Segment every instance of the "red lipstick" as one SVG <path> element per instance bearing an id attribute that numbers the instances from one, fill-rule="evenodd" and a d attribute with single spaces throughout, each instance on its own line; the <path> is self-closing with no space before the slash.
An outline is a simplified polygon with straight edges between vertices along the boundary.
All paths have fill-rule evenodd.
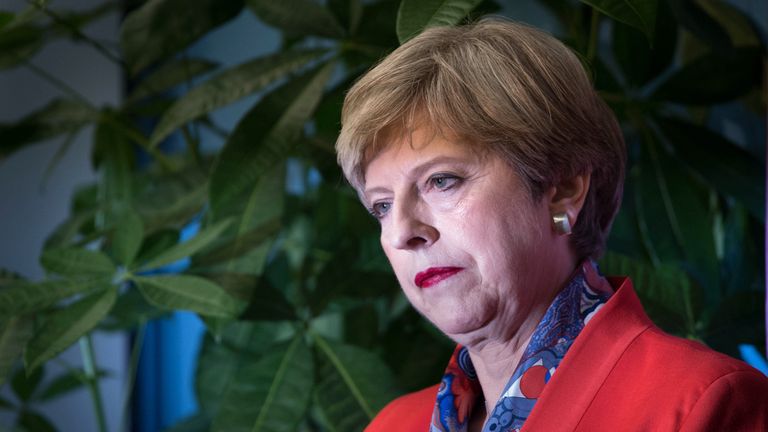
<path id="1" fill-rule="evenodd" d="M 463 268 L 457 267 L 432 267 L 418 273 L 415 277 L 414 282 L 418 287 L 423 288 L 429 287 L 438 283 L 450 277 L 463 270 Z"/>

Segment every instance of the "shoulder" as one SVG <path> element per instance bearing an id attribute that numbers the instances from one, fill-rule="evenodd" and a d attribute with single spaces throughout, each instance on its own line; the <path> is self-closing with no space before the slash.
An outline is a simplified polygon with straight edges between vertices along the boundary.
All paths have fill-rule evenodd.
<path id="1" fill-rule="evenodd" d="M 590 323 L 569 352 L 570 360 L 565 360 L 554 376 L 553 383 L 563 384 L 565 389 L 594 389 L 580 414 L 582 430 L 607 430 L 625 423 L 635 425 L 637 430 L 679 430 L 692 431 L 715 430 L 768 430 L 768 377 L 741 361 L 710 349 L 701 343 L 667 334 L 653 324 L 645 314 L 629 283 L 623 282 L 622 287 Z M 562 399 L 549 394 L 551 399 Z"/>
<path id="2" fill-rule="evenodd" d="M 719 376 L 702 391 L 681 423 L 680 431 L 728 430 L 733 431 L 743 431 L 764 430 L 768 429 L 768 379 L 755 370 L 736 370 Z"/>
<path id="3" fill-rule="evenodd" d="M 422 432 L 428 429 L 439 385 L 435 385 L 400 397 L 392 401 L 380 411 L 371 423 L 365 430 L 365 432 L 380 432 L 396 430 L 402 432 Z"/>

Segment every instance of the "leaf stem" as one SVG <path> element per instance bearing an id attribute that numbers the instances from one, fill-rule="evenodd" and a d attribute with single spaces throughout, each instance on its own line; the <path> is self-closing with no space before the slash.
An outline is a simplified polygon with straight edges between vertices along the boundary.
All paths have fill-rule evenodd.
<path id="1" fill-rule="evenodd" d="M 104 413 L 100 390 L 98 384 L 98 377 L 96 371 L 96 362 L 90 334 L 87 334 L 80 338 L 79 342 L 84 365 L 84 369 L 88 387 L 91 394 L 98 425 L 99 432 L 107 432 L 106 419 Z"/>
<path id="2" fill-rule="evenodd" d="M 594 61 L 596 56 L 597 48 L 599 25 L 599 13 L 597 9 L 593 8 L 592 7 L 588 48 L 587 51 L 587 59 L 591 65 Z"/>
<path id="3" fill-rule="evenodd" d="M 134 388 L 139 360 L 143 345 L 147 325 L 146 321 L 143 317 L 140 321 L 131 352 L 127 380 L 127 384 L 123 398 L 123 402 L 119 425 L 119 429 L 121 432 L 125 430 L 126 418 L 129 407 L 132 392 Z"/>
<path id="4" fill-rule="evenodd" d="M 27 1 L 39 10 L 50 17 L 55 24 L 60 26 L 71 32 L 76 39 L 84 41 L 95 49 L 104 56 L 104 57 L 118 65 L 125 70 L 127 69 L 123 61 L 116 55 L 107 49 L 104 45 L 92 38 L 86 35 L 78 28 L 70 22 L 63 18 L 57 13 L 50 9 L 43 3 L 36 1 Z M 106 6 L 110 7 L 112 6 L 107 4 Z"/>
<path id="5" fill-rule="evenodd" d="M 42 68 L 40 68 L 29 61 L 25 61 L 23 64 L 33 72 L 66 94 L 82 102 L 89 107 L 95 110 L 95 106 L 81 94 L 75 90 L 65 82 L 50 74 Z"/>

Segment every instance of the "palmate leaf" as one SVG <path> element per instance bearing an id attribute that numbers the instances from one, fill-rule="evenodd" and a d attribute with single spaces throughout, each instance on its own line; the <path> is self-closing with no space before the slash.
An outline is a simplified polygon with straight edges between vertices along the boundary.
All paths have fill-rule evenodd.
<path id="1" fill-rule="evenodd" d="M 201 277 L 185 275 L 163 275 L 148 277 L 133 277 L 141 292 L 150 303 L 160 308 L 190 310 L 206 316 L 228 318 L 235 317 L 245 305 L 230 296 L 218 285 Z"/>
<path id="2" fill-rule="evenodd" d="M 78 369 L 74 369 L 61 375 L 50 381 L 40 393 L 37 400 L 42 401 L 48 401 L 59 397 L 84 386 L 87 384 L 87 379 L 84 371 Z M 106 374 L 102 372 L 98 375 L 103 376 Z"/>
<path id="3" fill-rule="evenodd" d="M 666 2 L 659 2 L 653 37 L 650 41 L 637 29 L 619 22 L 613 24 L 612 29 L 613 42 L 612 47 L 612 52 L 627 82 L 635 86 L 641 86 L 656 78 L 671 66 L 675 58 L 679 28 Z M 603 90 L 608 90 L 604 87 L 599 88 Z"/>
<path id="4" fill-rule="evenodd" d="M 254 228 L 244 233 L 228 239 L 210 250 L 197 255 L 193 259 L 193 266 L 198 267 L 203 267 L 214 266 L 240 257 L 272 238 L 279 230 L 281 226 L 280 220 L 276 217 L 259 224 Z M 272 200 L 260 201 L 263 202 L 268 202 L 272 205 L 276 205 L 281 204 Z M 282 195 L 282 190 L 272 191 L 277 193 L 275 195 Z"/>
<path id="5" fill-rule="evenodd" d="M 600 261 L 600 267 L 602 272 L 608 275 L 627 275 L 631 276 L 634 287 L 653 321 L 669 332 L 683 336 L 698 338 L 697 322 L 699 318 L 700 304 L 698 294 L 685 273 L 676 267 L 669 265 L 662 265 L 656 268 L 647 263 L 618 254 L 608 252 Z"/>
<path id="6" fill-rule="evenodd" d="M 0 323 L 0 387 L 3 386 L 16 360 L 22 352 L 24 347 L 28 341 L 33 335 L 34 325 L 34 320 L 32 316 L 20 316 L 11 318 L 4 322 Z"/>
<path id="7" fill-rule="evenodd" d="M 240 379 L 238 372 L 240 365 L 257 361 L 265 353 L 270 352 L 278 337 L 290 337 L 291 333 L 286 334 L 286 330 L 291 331 L 290 325 L 285 323 L 263 322 L 230 321 L 222 328 L 220 341 L 216 343 L 211 335 L 205 337 L 197 366 L 195 386 L 199 402 L 208 416 L 215 417 L 230 385 Z"/>
<path id="8" fill-rule="evenodd" d="M 314 35 L 332 38 L 339 38 L 344 36 L 344 30 L 326 7 L 313 0 L 283 0 L 279 1 L 265 0 L 247 0 L 246 4 L 255 14 L 265 22 L 278 28 L 288 37 L 299 37 L 309 35 Z"/>
<path id="9" fill-rule="evenodd" d="M 658 0 L 580 0 L 584 3 L 588 4 L 601 12 L 618 21 L 622 22 L 638 29 L 644 33 L 649 41 L 652 43 L 654 34 L 656 18 L 657 4 Z"/>
<path id="10" fill-rule="evenodd" d="M 731 49 L 733 45 L 727 31 L 719 24 L 717 20 L 706 11 L 702 4 L 703 2 L 684 0 L 668 0 L 667 2 L 675 17 L 680 26 L 717 51 L 725 52 Z"/>
<path id="11" fill-rule="evenodd" d="M 347 30 L 349 34 L 356 34 L 362 15 L 363 6 L 361 0 L 328 0 L 328 7 L 334 14 L 338 20 Z"/>
<path id="12" fill-rule="evenodd" d="M 212 431 L 288 432 L 294 430 L 303 417 L 309 402 L 314 378 L 311 352 L 304 342 L 302 335 L 297 335 L 286 348 L 276 348 L 256 362 L 244 364 L 237 373 L 238 379 L 231 384 L 212 427 Z"/>
<path id="13" fill-rule="evenodd" d="M 704 105 L 727 102 L 744 95 L 752 89 L 759 88 L 762 78 L 762 49 L 758 47 L 741 47 L 723 53 L 711 52 L 691 61 L 666 79 L 656 90 L 651 97 L 661 100 L 687 104 L 700 104 Z"/>
<path id="14" fill-rule="evenodd" d="M 399 41 L 403 43 L 427 28 L 437 26 L 451 26 L 457 24 L 482 2 L 481 0 L 402 0 L 398 11 L 396 28 Z"/>
<path id="15" fill-rule="evenodd" d="M 724 195 L 738 199 L 750 212 L 754 217 L 764 221 L 765 198 L 765 166 L 756 158 L 718 134 L 704 127 L 674 118 L 662 118 L 657 120 L 662 132 L 676 152 L 678 159 L 695 171 L 702 180 Z"/>
<path id="16" fill-rule="evenodd" d="M 105 289 L 88 296 L 51 314 L 43 326 L 28 343 L 24 356 L 25 366 L 28 371 L 33 370 L 68 347 L 96 326 L 109 312 L 117 297 L 117 291 L 115 287 L 110 286 Z"/>
<path id="17" fill-rule="evenodd" d="M 187 257 L 204 248 L 217 239 L 220 234 L 231 224 L 231 220 L 224 220 L 197 233 L 193 238 L 182 243 L 179 243 L 160 253 L 153 258 L 141 265 L 141 271 L 155 268 L 170 264 L 183 258 Z"/>
<path id="18" fill-rule="evenodd" d="M 203 59 L 182 58 L 171 60 L 139 83 L 127 98 L 127 103 L 133 103 L 147 97 L 159 94 L 180 84 L 187 82 L 198 76 L 211 71 L 217 67 L 216 63 Z"/>
<path id="19" fill-rule="evenodd" d="M 257 191 L 257 182 L 269 169 L 281 164 L 300 135 L 303 127 L 314 111 L 323 93 L 324 87 L 334 67 L 334 63 L 327 63 L 301 77 L 288 82 L 266 96 L 243 117 L 225 145 L 211 175 L 210 190 L 211 210 L 215 218 L 220 219 L 230 206 L 240 204 L 242 193 L 249 191 Z M 252 218 L 252 214 L 259 206 L 270 204 L 255 202 L 252 195 L 247 201 L 246 208 L 236 225 L 238 234 L 242 234 Z"/>
<path id="20" fill-rule="evenodd" d="M 125 118 L 121 114 L 105 108 L 101 114 L 99 121 L 94 131 L 92 157 L 93 166 L 99 168 L 100 176 L 98 199 L 102 211 L 96 228 L 113 227 L 119 222 L 119 217 L 125 209 L 130 207 L 134 191 L 134 175 L 137 155 L 135 146 L 136 138 L 132 136 L 131 131 L 132 126 L 128 125 Z"/>
<path id="21" fill-rule="evenodd" d="M 686 170 L 681 170 L 679 161 L 675 160 L 665 151 L 659 151 L 654 154 L 654 169 L 658 182 L 663 185 L 658 196 L 664 203 L 667 210 L 667 216 L 675 226 L 675 233 L 682 249 L 683 268 L 703 287 L 709 306 L 718 303 L 720 295 L 720 287 L 719 264 L 716 249 L 714 228 L 716 219 L 709 207 L 710 193 L 711 189 L 694 177 Z"/>
<path id="22" fill-rule="evenodd" d="M 26 409 L 21 411 L 17 423 L 24 428 L 24 430 L 39 432 L 57 432 L 57 429 L 43 415 L 33 411 Z"/>
<path id="23" fill-rule="evenodd" d="M 242 8 L 243 0 L 198 0 L 192 8 L 186 0 L 152 0 L 145 3 L 126 17 L 121 30 L 121 45 L 131 73 L 135 74 L 156 61 L 166 58 L 187 46 L 212 29 L 235 17 Z"/>
<path id="24" fill-rule="evenodd" d="M 189 121 L 255 92 L 275 81 L 306 66 L 310 62 L 325 54 L 326 50 L 285 51 L 271 56 L 258 58 L 226 70 L 216 75 L 190 91 L 170 107 L 160 120 L 150 139 L 150 145 L 155 146 L 177 128 Z"/>
<path id="25" fill-rule="evenodd" d="M 316 335 L 315 340 L 319 358 L 318 381 L 316 389 L 316 401 L 333 430 L 341 432 L 362 430 L 385 404 L 394 398 L 396 394 L 393 389 L 394 378 L 382 360 L 374 354 L 356 347 L 328 341 Z"/>
<path id="26" fill-rule="evenodd" d="M 130 266 L 140 249 L 144 233 L 143 221 L 137 212 L 130 208 L 125 208 L 118 217 L 117 221 L 112 237 L 112 251 L 115 258 L 119 263 L 125 266 Z"/>
<path id="27" fill-rule="evenodd" d="M 42 381 L 45 374 L 44 368 L 29 370 L 25 372 L 23 368 L 18 368 L 11 379 L 11 387 L 19 400 L 26 402 L 30 400 Z"/>
<path id="28" fill-rule="evenodd" d="M 16 123 L 0 123 L 0 158 L 6 157 L 26 145 L 62 135 L 75 132 L 87 124 L 94 121 L 98 118 L 98 113 L 80 101 L 68 99 L 55 99 L 42 108 L 28 115 Z"/>
<path id="29" fill-rule="evenodd" d="M 31 57 L 43 46 L 45 33 L 44 29 L 35 25 L 28 24 L 7 28 L 0 33 L 0 70 L 17 66 Z"/>
<path id="30" fill-rule="evenodd" d="M 50 280 L 36 283 L 22 282 L 8 286 L 0 290 L 0 317 L 18 316 L 24 314 L 38 311 L 53 305 L 59 301 L 79 293 L 87 291 L 108 282 L 108 278 L 95 278 L 86 280 Z"/>
<path id="31" fill-rule="evenodd" d="M 45 250 L 41 256 L 40 261 L 42 266 L 49 272 L 59 274 L 65 276 L 109 276 L 115 273 L 116 268 L 108 256 L 101 252 L 78 248 L 57 248 Z"/>

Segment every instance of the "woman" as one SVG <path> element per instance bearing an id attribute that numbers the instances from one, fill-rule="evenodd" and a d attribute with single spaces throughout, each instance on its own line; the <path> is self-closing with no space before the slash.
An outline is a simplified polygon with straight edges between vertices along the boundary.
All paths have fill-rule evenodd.
<path id="1" fill-rule="evenodd" d="M 768 380 L 746 364 L 711 351 L 700 344 L 666 335 L 652 324 L 642 310 L 629 279 L 600 277 L 592 260 L 600 255 L 621 199 L 626 149 L 615 117 L 596 94 L 577 57 L 553 37 L 520 24 L 488 19 L 471 26 L 429 29 L 397 49 L 353 86 L 346 98 L 337 150 L 340 164 L 365 205 L 381 224 L 381 243 L 408 300 L 423 315 L 458 344 L 440 384 L 400 398 L 389 404 L 368 427 L 368 431 L 515 431 L 521 429 L 537 431 L 668 430 L 768 430 Z"/>

